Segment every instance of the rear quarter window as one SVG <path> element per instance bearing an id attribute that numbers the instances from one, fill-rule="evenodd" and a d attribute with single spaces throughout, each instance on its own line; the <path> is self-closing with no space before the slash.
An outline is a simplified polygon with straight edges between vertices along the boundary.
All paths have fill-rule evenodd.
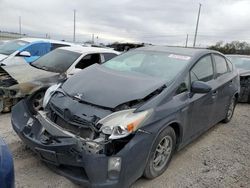
<path id="1" fill-rule="evenodd" d="M 64 44 L 52 43 L 51 47 L 51 51 L 60 47 L 67 47 L 71 45 L 68 45 Z"/>
<path id="2" fill-rule="evenodd" d="M 103 57 L 104 55 L 104 60 L 105 62 L 117 56 L 117 54 L 113 53 L 102 53 Z"/>
<path id="3" fill-rule="evenodd" d="M 231 73 L 233 70 L 233 66 L 231 62 L 227 60 L 228 68 Z"/>

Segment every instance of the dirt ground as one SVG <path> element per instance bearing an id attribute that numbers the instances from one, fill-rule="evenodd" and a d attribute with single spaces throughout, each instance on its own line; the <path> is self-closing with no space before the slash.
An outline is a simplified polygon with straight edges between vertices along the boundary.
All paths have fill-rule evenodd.
<path id="1" fill-rule="evenodd" d="M 250 187 L 250 105 L 244 104 L 239 104 L 236 109 L 234 116 L 231 122 L 227 124 L 218 124 L 198 139 L 175 155 L 168 169 L 163 175 L 156 179 L 150 181 L 142 178 L 133 184 L 132 188 L 146 188 L 181 187 L 185 188 L 190 187 L 200 188 L 211 187 Z M 16 185 L 17 188 L 52 188 L 56 187 L 69 188 L 76 188 L 78 187 L 63 177 L 56 174 L 48 169 L 43 163 L 39 161 L 35 155 L 24 146 L 11 128 L 10 119 L 10 114 L 0 115 L 0 136 L 4 138 L 13 153 L 15 165 Z"/>

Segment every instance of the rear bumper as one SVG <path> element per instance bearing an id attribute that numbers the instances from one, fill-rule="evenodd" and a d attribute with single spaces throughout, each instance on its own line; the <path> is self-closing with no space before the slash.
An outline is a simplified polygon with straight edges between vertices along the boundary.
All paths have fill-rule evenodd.
<path id="1" fill-rule="evenodd" d="M 31 115 L 24 99 L 13 108 L 11 122 L 12 120 L 12 125 L 15 131 L 23 141 L 27 145 L 40 157 L 40 159 L 47 163 L 49 167 L 56 171 L 58 173 L 70 179 L 75 183 L 83 185 L 87 187 L 128 187 L 137 179 L 142 175 L 144 170 L 151 147 L 151 143 L 153 142 L 153 135 L 151 134 L 139 133 L 134 136 L 120 152 L 113 156 L 108 156 L 101 154 L 95 154 L 89 153 L 80 148 L 78 143 L 75 138 L 69 137 L 56 138 L 57 141 L 53 141 L 50 143 L 44 143 L 44 139 L 41 133 L 46 129 L 38 120 Z M 121 157 L 121 170 L 115 177 L 110 175 L 108 171 L 108 161 L 113 157 Z"/>

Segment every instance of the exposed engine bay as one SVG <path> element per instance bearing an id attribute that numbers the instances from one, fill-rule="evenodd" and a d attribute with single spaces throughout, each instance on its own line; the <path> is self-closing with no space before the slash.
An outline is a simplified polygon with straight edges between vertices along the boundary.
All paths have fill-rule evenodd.
<path id="1" fill-rule="evenodd" d="M 0 67 L 0 88 L 3 87 L 9 87 L 18 83 L 15 79 L 10 76 L 5 70 Z"/>
<path id="2" fill-rule="evenodd" d="M 67 95 L 62 89 L 58 89 L 54 94 L 44 111 L 39 111 L 36 117 L 44 127 L 45 129 L 40 139 L 43 144 L 52 144 L 59 141 L 58 138 L 65 137 L 74 138 L 78 145 L 78 149 L 86 151 L 96 154 L 103 154 L 110 156 L 117 153 L 129 142 L 139 128 L 135 128 L 136 125 L 131 121 L 125 126 L 118 126 L 114 128 L 109 128 L 120 122 L 112 120 L 108 123 L 110 117 L 114 116 L 116 119 L 116 114 L 122 113 L 126 114 L 133 114 L 134 109 L 158 94 L 166 87 L 164 86 L 151 93 L 143 99 L 125 103 L 113 108 L 102 107 L 85 102 L 75 97 Z M 152 112 L 136 113 L 140 115 L 139 119 L 146 118 Z M 138 125 L 143 121 L 138 120 Z M 105 126 L 105 124 L 109 124 L 109 126 Z"/>
<path id="3" fill-rule="evenodd" d="M 22 65 L 5 67 L 6 66 L 0 67 L 0 112 L 8 112 L 10 111 L 12 106 L 16 104 L 19 100 L 31 94 L 44 88 L 47 88 L 58 80 L 59 75 L 57 74 L 48 72 L 33 68 L 29 65 L 24 64 L 26 65 L 20 64 Z M 25 70 L 25 68 L 27 69 L 29 70 Z M 50 75 L 51 77 L 47 76 Z"/>

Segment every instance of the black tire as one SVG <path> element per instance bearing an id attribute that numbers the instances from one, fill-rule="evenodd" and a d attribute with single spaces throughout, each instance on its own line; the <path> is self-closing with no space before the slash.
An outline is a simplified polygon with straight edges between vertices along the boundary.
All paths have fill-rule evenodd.
<path id="1" fill-rule="evenodd" d="M 172 127 L 168 127 L 165 129 L 160 133 L 155 141 L 151 150 L 149 158 L 145 168 L 143 176 L 148 179 L 152 179 L 157 177 L 164 173 L 168 166 L 169 162 L 170 162 L 172 157 L 175 150 L 176 144 L 176 135 L 174 130 Z M 161 155 L 159 151 L 163 149 L 163 147 L 164 146 L 160 145 L 164 143 L 164 139 L 167 139 L 169 142 L 169 147 L 165 148 L 165 149 Z M 156 159 L 160 159 L 158 158 L 160 157 L 162 161 L 160 162 Z M 164 156 L 166 157 L 165 162 L 164 160 Z M 156 163 L 156 162 L 159 164 L 158 166 Z"/>
<path id="2" fill-rule="evenodd" d="M 233 117 L 234 111 L 236 104 L 237 101 L 235 96 L 234 95 L 230 101 L 230 103 L 227 110 L 226 116 L 224 120 L 222 120 L 223 123 L 227 123 L 231 121 L 232 117 Z"/>
<path id="3" fill-rule="evenodd" d="M 250 103 L 250 77 L 241 77 L 241 89 L 239 98 L 239 102 L 246 103 L 244 102 Z"/>

